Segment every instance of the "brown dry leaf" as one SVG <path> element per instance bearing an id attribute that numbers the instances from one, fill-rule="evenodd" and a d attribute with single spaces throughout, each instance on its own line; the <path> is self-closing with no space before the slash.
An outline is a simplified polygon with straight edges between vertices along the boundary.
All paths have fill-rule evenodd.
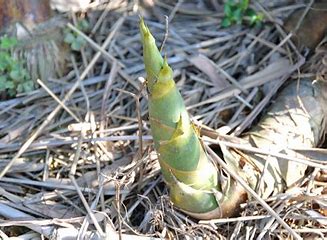
<path id="1" fill-rule="evenodd" d="M 298 29 L 296 29 L 303 14 L 306 9 L 300 9 L 294 12 L 285 22 L 284 26 L 287 32 L 295 31 L 295 43 L 300 46 L 304 46 L 309 48 L 314 49 L 322 39 L 324 37 L 327 30 L 327 3 L 314 3 L 304 18 Z"/>
<path id="2" fill-rule="evenodd" d="M 327 203 L 325 199 L 321 199 L 317 198 L 313 200 L 318 204 L 320 208 L 319 209 L 319 213 L 326 217 L 327 217 Z M 325 197 L 323 196 L 327 197 L 325 194 L 326 194 L 326 189 L 325 187 L 321 193 L 322 195 L 320 196 Z"/>
<path id="3" fill-rule="evenodd" d="M 219 74 L 218 74 L 214 63 L 207 57 L 201 54 L 192 57 L 188 60 L 195 66 L 209 77 L 209 78 L 216 87 L 218 90 L 218 91 L 230 86 L 230 85 L 226 79 Z"/>
<path id="4" fill-rule="evenodd" d="M 313 160 L 322 161 L 327 162 L 327 151 L 326 149 L 316 148 L 308 148 L 306 149 L 291 149 L 293 150 L 300 154 L 302 154 L 305 158 L 309 158 Z"/>
<path id="5" fill-rule="evenodd" d="M 92 188 L 98 187 L 99 183 L 98 179 L 99 179 L 97 171 L 88 171 L 79 178 L 77 180 L 78 184 L 82 187 L 86 186 Z M 126 166 L 130 163 L 130 159 L 126 158 L 123 159 L 118 161 L 115 161 L 110 165 L 101 170 L 101 174 L 105 176 L 109 176 L 116 171 L 121 167 Z M 115 186 L 114 182 L 108 182 L 104 183 L 104 192 L 112 190 L 113 191 L 115 190 Z"/>
<path id="6" fill-rule="evenodd" d="M 14 173 L 33 172 L 37 172 L 43 170 L 44 166 L 44 164 L 42 163 L 28 162 L 23 159 L 18 159 L 9 170 L 10 173 Z M 1 160 L 3 161 L 0 161 L 0 169 L 2 169 L 7 165 L 9 161 L 5 160 Z"/>
<path id="7" fill-rule="evenodd" d="M 313 210 L 306 210 L 305 212 L 311 217 L 317 221 L 321 224 L 323 225 L 327 225 L 327 218 L 325 217 L 321 214 Z"/>
<path id="8" fill-rule="evenodd" d="M 323 216 L 327 217 L 327 209 L 323 208 L 324 209 L 320 209 L 319 211 Z"/>
<path id="9" fill-rule="evenodd" d="M 243 84 L 241 85 L 248 83 L 254 83 L 258 85 L 258 86 L 263 84 L 268 83 L 271 81 L 277 80 L 281 78 L 288 73 L 292 66 L 288 59 L 284 58 L 279 58 L 281 59 L 276 60 L 260 71 L 259 71 L 252 75 L 245 77 L 239 81 Z M 267 92 L 263 89 L 266 94 Z"/>
<path id="10" fill-rule="evenodd" d="M 315 180 L 318 181 L 323 182 L 327 182 L 327 174 L 326 170 L 320 170 L 316 176 L 315 175 Z M 327 194 L 327 188 L 325 188 L 322 193 L 323 194 Z"/>
<path id="11" fill-rule="evenodd" d="M 65 218 L 69 218 L 78 217 L 79 215 L 75 208 L 73 207 L 68 207 L 67 209 L 67 205 L 60 204 L 56 202 L 52 201 L 47 201 L 43 203 L 37 203 L 33 204 L 29 203 L 26 207 L 35 211 L 36 212 L 41 214 L 50 218 L 56 218 L 60 219 Z"/>
<path id="12" fill-rule="evenodd" d="M 3 144 L 8 143 L 14 140 L 18 137 L 22 135 L 29 126 L 30 128 L 30 124 L 29 122 L 27 123 L 22 125 L 12 130 L 6 135 L 4 137 L 0 138 L 0 144 Z"/>

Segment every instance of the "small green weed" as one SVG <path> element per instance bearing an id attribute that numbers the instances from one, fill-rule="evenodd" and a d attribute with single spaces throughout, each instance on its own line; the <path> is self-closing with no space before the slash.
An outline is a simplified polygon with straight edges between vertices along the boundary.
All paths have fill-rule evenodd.
<path id="1" fill-rule="evenodd" d="M 251 8 L 249 8 L 249 0 L 227 0 L 224 5 L 224 17 L 221 23 L 222 28 L 223 27 L 227 27 L 233 24 L 242 24 L 243 20 L 246 20 L 251 26 L 260 24 L 263 18 L 263 14 L 257 12 Z"/>
<path id="2" fill-rule="evenodd" d="M 29 74 L 27 70 L 23 65 L 23 64 L 12 57 L 13 49 L 18 43 L 16 38 L 5 36 L 0 37 L 0 92 L 5 91 L 7 92 L 9 96 L 13 97 L 18 93 L 29 92 L 35 89 L 34 83 L 31 79 Z"/>
<path id="3" fill-rule="evenodd" d="M 69 44 L 70 44 L 72 50 L 76 51 L 80 51 L 80 49 L 86 45 L 86 43 L 85 39 L 81 36 L 74 32 L 69 29 L 65 29 L 64 32 L 65 37 L 63 41 Z M 89 28 L 89 24 L 87 20 L 85 19 L 81 19 L 83 20 L 78 21 L 77 26 L 78 29 L 83 32 L 87 31 Z"/>

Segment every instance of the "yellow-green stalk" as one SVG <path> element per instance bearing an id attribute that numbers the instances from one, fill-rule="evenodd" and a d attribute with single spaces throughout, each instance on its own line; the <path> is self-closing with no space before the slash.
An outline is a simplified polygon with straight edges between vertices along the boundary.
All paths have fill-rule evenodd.
<path id="1" fill-rule="evenodd" d="M 173 71 L 168 64 L 166 59 L 162 57 L 148 28 L 141 19 L 140 25 L 140 29 L 143 46 L 143 52 L 145 68 L 147 75 L 147 85 L 149 92 L 149 115 L 152 134 L 154 140 L 155 148 L 159 156 L 159 160 L 164 179 L 170 190 L 170 197 L 175 206 L 186 212 L 197 214 L 204 214 L 210 212 L 219 207 L 214 193 L 219 190 L 217 169 L 208 158 L 200 142 L 197 134 L 191 123 L 182 98 L 180 93 L 177 88 L 173 79 Z"/>

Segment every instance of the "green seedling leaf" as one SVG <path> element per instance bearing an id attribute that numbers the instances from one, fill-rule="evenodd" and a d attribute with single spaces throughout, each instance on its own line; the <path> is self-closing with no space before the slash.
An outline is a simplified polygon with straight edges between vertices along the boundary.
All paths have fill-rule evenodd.
<path id="1" fill-rule="evenodd" d="M 4 36 L 0 39 L 0 48 L 3 49 L 10 49 L 17 45 L 18 42 L 16 38 Z"/>
<path id="2" fill-rule="evenodd" d="M 16 90 L 18 93 L 22 93 L 24 89 L 23 84 L 18 84 Z"/>
<path id="3" fill-rule="evenodd" d="M 237 24 L 241 24 L 242 23 L 243 15 L 243 10 L 240 8 L 236 8 L 233 12 L 233 19 Z"/>
<path id="4" fill-rule="evenodd" d="M 9 54 L 2 52 L 0 52 L 0 72 L 4 72 L 8 67 L 9 65 L 7 59 L 7 55 Z"/>
<path id="5" fill-rule="evenodd" d="M 249 0 L 239 0 L 237 1 L 229 0 L 225 2 L 224 7 L 224 13 L 225 15 L 221 23 L 222 28 L 223 27 L 227 27 L 233 24 L 241 24 L 244 20 L 251 25 L 259 25 L 263 18 L 263 14 L 259 14 L 254 10 L 250 8 L 249 7 Z"/>
<path id="6" fill-rule="evenodd" d="M 75 37 L 71 32 L 67 32 L 65 35 L 64 42 L 71 44 L 72 43 L 75 41 Z"/>
<path id="7" fill-rule="evenodd" d="M 19 70 L 14 70 L 10 71 L 9 75 L 11 79 L 12 79 L 16 81 L 20 81 L 21 79 L 21 74 Z"/>
<path id="8" fill-rule="evenodd" d="M 86 42 L 84 38 L 83 37 L 68 29 L 65 29 L 64 32 L 65 36 L 63 41 L 69 44 L 70 44 L 71 49 L 75 51 L 80 51 L 83 46 L 85 46 Z M 87 31 L 89 28 L 89 24 L 87 20 L 85 19 L 81 19 L 83 20 L 78 21 L 77 26 L 78 29 L 83 32 Z"/>
<path id="9" fill-rule="evenodd" d="M 9 95 L 9 96 L 14 97 L 16 95 L 16 91 L 13 89 L 8 89 L 7 91 Z"/>
<path id="10" fill-rule="evenodd" d="M 245 14 L 245 16 L 247 16 L 251 18 L 252 17 L 257 16 L 257 14 L 253 9 L 249 8 L 250 9 L 246 9 Z"/>
<path id="11" fill-rule="evenodd" d="M 27 70 L 27 69 L 21 67 L 20 70 L 20 72 L 22 79 L 28 79 L 29 78 L 29 74 Z"/>
<path id="12" fill-rule="evenodd" d="M 1 76 L 0 77 L 0 91 L 2 91 L 6 90 L 6 83 L 7 85 L 6 77 L 7 76 L 3 75 Z"/>
<path id="13" fill-rule="evenodd" d="M 78 41 L 74 41 L 71 45 L 72 50 L 77 51 L 79 51 L 81 49 L 81 45 Z"/>
<path id="14" fill-rule="evenodd" d="M 241 9 L 243 10 L 241 11 L 246 11 L 244 10 L 248 9 L 249 5 L 249 0 L 241 0 L 239 4 Z"/>
<path id="15" fill-rule="evenodd" d="M 229 27 L 231 25 L 231 21 L 228 17 L 224 17 L 221 23 L 221 26 L 224 27 Z"/>
<path id="16" fill-rule="evenodd" d="M 90 26 L 88 21 L 85 19 L 83 19 L 79 21 L 77 25 L 77 28 L 82 31 L 86 31 L 88 30 Z"/>
<path id="17" fill-rule="evenodd" d="M 79 34 L 76 38 L 76 42 L 77 41 L 81 44 L 86 44 L 86 42 L 84 38 L 80 35 Z"/>
<path id="18" fill-rule="evenodd" d="M 16 60 L 11 54 L 12 50 L 18 43 L 17 39 L 15 38 L 5 36 L 0 38 L 0 91 L 6 91 L 8 95 L 14 97 L 18 93 L 32 91 L 34 88 L 34 84 L 31 80 L 28 72 L 21 63 Z"/>
<path id="19" fill-rule="evenodd" d="M 77 36 L 77 37 L 73 43 L 71 44 L 71 48 L 76 51 L 80 51 L 83 46 L 85 46 L 86 43 L 83 37 L 81 36 Z"/>
<path id="20" fill-rule="evenodd" d="M 31 81 L 27 81 L 22 84 L 23 86 L 24 93 L 25 92 L 29 92 L 33 90 L 34 90 L 34 85 L 33 81 L 29 80 Z"/>
<path id="21" fill-rule="evenodd" d="M 225 16 L 230 17 L 232 17 L 233 16 L 232 11 L 232 5 L 231 5 L 228 3 L 227 2 L 224 6 L 224 12 Z"/>
<path id="22" fill-rule="evenodd" d="M 10 53 L 9 52 L 5 52 L 4 56 L 3 54 L 3 59 L 5 63 L 6 67 L 6 70 L 9 71 L 14 68 L 17 66 L 15 65 L 18 65 L 17 61 L 11 57 Z"/>
<path id="23" fill-rule="evenodd" d="M 249 19 L 251 25 L 261 22 L 263 20 L 263 16 L 260 12 L 259 14 L 257 13 L 252 9 L 247 9 L 245 13 L 245 14 Z"/>
<path id="24" fill-rule="evenodd" d="M 6 81 L 5 84 L 5 88 L 8 89 L 14 89 L 15 87 L 14 82 L 12 81 Z"/>

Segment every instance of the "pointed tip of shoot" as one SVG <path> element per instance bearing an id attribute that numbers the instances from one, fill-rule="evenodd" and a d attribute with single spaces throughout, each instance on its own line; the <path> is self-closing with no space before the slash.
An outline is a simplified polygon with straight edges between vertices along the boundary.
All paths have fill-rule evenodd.
<path id="1" fill-rule="evenodd" d="M 159 81 L 163 82 L 168 81 L 173 79 L 173 71 L 169 65 L 168 64 L 167 58 L 165 56 L 163 63 L 163 64 L 158 76 L 158 81 Z"/>
<path id="2" fill-rule="evenodd" d="M 163 66 L 168 66 L 168 62 L 166 54 L 164 57 Z"/>
<path id="3" fill-rule="evenodd" d="M 144 17 L 140 16 L 140 21 L 139 25 L 141 36 L 141 38 L 144 45 L 144 40 L 145 38 L 149 38 L 150 36 L 152 37 L 151 33 L 149 29 L 145 23 L 143 18 Z"/>
<path id="4" fill-rule="evenodd" d="M 156 81 L 158 77 L 158 75 L 162 67 L 163 61 L 163 59 L 156 45 L 155 40 L 146 24 L 145 23 L 142 17 L 141 16 L 139 25 L 141 38 L 143 46 L 143 55 L 146 73 L 147 73 L 148 88 L 151 92 L 152 88 Z"/>
<path id="5" fill-rule="evenodd" d="M 142 16 L 140 16 L 140 20 L 139 24 L 140 30 L 142 35 L 145 35 L 143 34 L 148 32 L 148 29 L 146 25 L 145 24 L 144 20 Z"/>

